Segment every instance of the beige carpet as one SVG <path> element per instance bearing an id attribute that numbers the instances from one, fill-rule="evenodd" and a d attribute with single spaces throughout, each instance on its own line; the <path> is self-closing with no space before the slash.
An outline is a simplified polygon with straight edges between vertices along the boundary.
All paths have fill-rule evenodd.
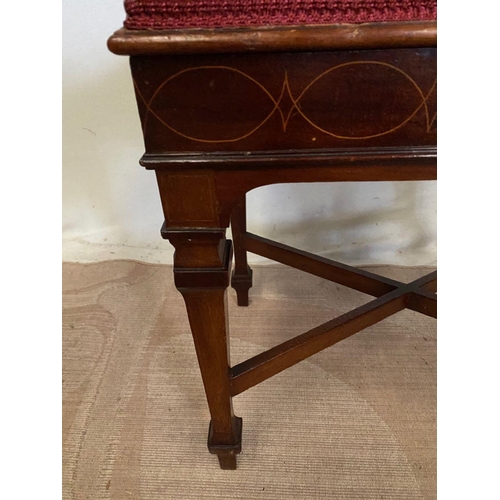
<path id="1" fill-rule="evenodd" d="M 243 418 L 243 452 L 238 459 L 238 471 L 220 471 L 215 457 L 208 454 L 206 444 L 209 417 L 182 299 L 174 287 L 171 267 L 116 260 L 97 264 L 65 264 L 63 299 L 63 499 L 163 500 L 168 499 L 253 499 L 426 500 L 436 498 L 436 321 L 407 310 L 322 352 L 235 398 L 235 412 Z M 279 266 L 255 268 L 250 308 L 237 308 L 234 290 L 229 291 L 232 360 L 234 364 L 365 302 L 371 297 L 296 271 Z M 417 278 L 429 269 L 375 268 L 376 272 L 405 281 Z"/>

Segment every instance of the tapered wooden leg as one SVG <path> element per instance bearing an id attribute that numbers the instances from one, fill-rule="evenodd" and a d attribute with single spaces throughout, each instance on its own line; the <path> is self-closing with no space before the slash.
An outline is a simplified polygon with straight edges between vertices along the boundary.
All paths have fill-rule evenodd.
<path id="1" fill-rule="evenodd" d="M 174 271 L 176 285 L 184 298 L 205 390 L 211 416 L 208 441 L 209 452 L 217 455 L 222 469 L 236 469 L 236 455 L 241 452 L 241 436 L 242 420 L 234 415 L 229 383 L 229 339 L 227 309 L 227 292 L 232 256 L 232 243 L 226 240 L 223 233 L 215 231 L 211 233 L 192 230 L 177 233 L 169 238 L 176 248 Z M 184 267 L 193 261 L 194 253 L 196 257 L 196 267 Z"/>
<path id="2" fill-rule="evenodd" d="M 249 302 L 248 294 L 252 284 L 252 277 L 253 273 L 247 262 L 247 252 L 243 244 L 243 239 L 242 235 L 246 232 L 246 201 L 245 196 L 238 201 L 233 210 L 231 218 L 231 226 L 234 242 L 235 264 L 235 268 L 232 275 L 231 282 L 231 286 L 236 290 L 238 306 L 248 306 Z"/>

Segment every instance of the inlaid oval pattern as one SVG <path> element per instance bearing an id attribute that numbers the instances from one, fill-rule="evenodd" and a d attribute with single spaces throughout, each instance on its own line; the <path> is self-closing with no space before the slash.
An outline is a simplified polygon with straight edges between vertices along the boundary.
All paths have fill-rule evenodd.
<path id="1" fill-rule="evenodd" d="M 241 141 L 255 133 L 276 113 L 280 115 L 284 134 L 289 122 L 299 116 L 319 132 L 341 140 L 365 140 L 393 133 L 403 127 L 422 111 L 425 115 L 426 132 L 429 132 L 436 119 L 436 113 L 430 115 L 428 101 L 436 88 L 436 80 L 425 93 L 410 75 L 392 64 L 376 61 L 352 61 L 329 68 L 311 81 L 296 97 L 293 92 L 286 72 L 280 95 L 275 98 L 264 85 L 243 71 L 227 66 L 201 66 L 184 69 L 162 82 L 147 102 L 135 82 L 136 91 L 147 110 L 142 124 L 145 131 L 149 115 L 153 116 L 168 129 L 182 137 L 196 142 L 213 143 L 225 143 Z M 192 86 L 193 77 L 200 92 L 187 94 L 184 89 Z M 397 92 L 387 93 L 387 86 L 393 85 Z M 362 92 L 365 85 L 370 87 L 370 92 Z"/>

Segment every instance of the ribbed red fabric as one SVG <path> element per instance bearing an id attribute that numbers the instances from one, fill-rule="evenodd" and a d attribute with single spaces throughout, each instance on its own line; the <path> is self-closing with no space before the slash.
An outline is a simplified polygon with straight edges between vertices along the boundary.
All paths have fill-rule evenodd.
<path id="1" fill-rule="evenodd" d="M 129 29 L 165 29 L 264 26 L 282 26 L 287 25 L 353 23 L 394 21 L 436 20 L 437 0 L 180 0 L 124 0 L 127 16 L 125 27 Z"/>

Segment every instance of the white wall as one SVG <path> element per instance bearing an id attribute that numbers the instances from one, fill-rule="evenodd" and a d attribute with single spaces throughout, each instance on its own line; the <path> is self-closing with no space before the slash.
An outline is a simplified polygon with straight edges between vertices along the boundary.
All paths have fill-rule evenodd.
<path id="1" fill-rule="evenodd" d="M 127 58 L 108 53 L 106 46 L 107 37 L 122 24 L 124 13 L 121 0 L 64 0 L 63 9 L 63 260 L 84 262 L 122 258 L 151 262 L 172 263 L 172 246 L 160 238 L 159 231 L 162 221 L 162 213 L 154 174 L 138 166 L 138 160 L 144 151 Z M 353 264 L 375 264 L 426 265 L 436 263 L 436 186 L 434 182 L 383 183 L 295 184 L 268 186 L 248 193 L 249 229 L 254 232 L 300 248 Z M 251 256 L 251 262 L 262 261 L 259 257 Z"/>

